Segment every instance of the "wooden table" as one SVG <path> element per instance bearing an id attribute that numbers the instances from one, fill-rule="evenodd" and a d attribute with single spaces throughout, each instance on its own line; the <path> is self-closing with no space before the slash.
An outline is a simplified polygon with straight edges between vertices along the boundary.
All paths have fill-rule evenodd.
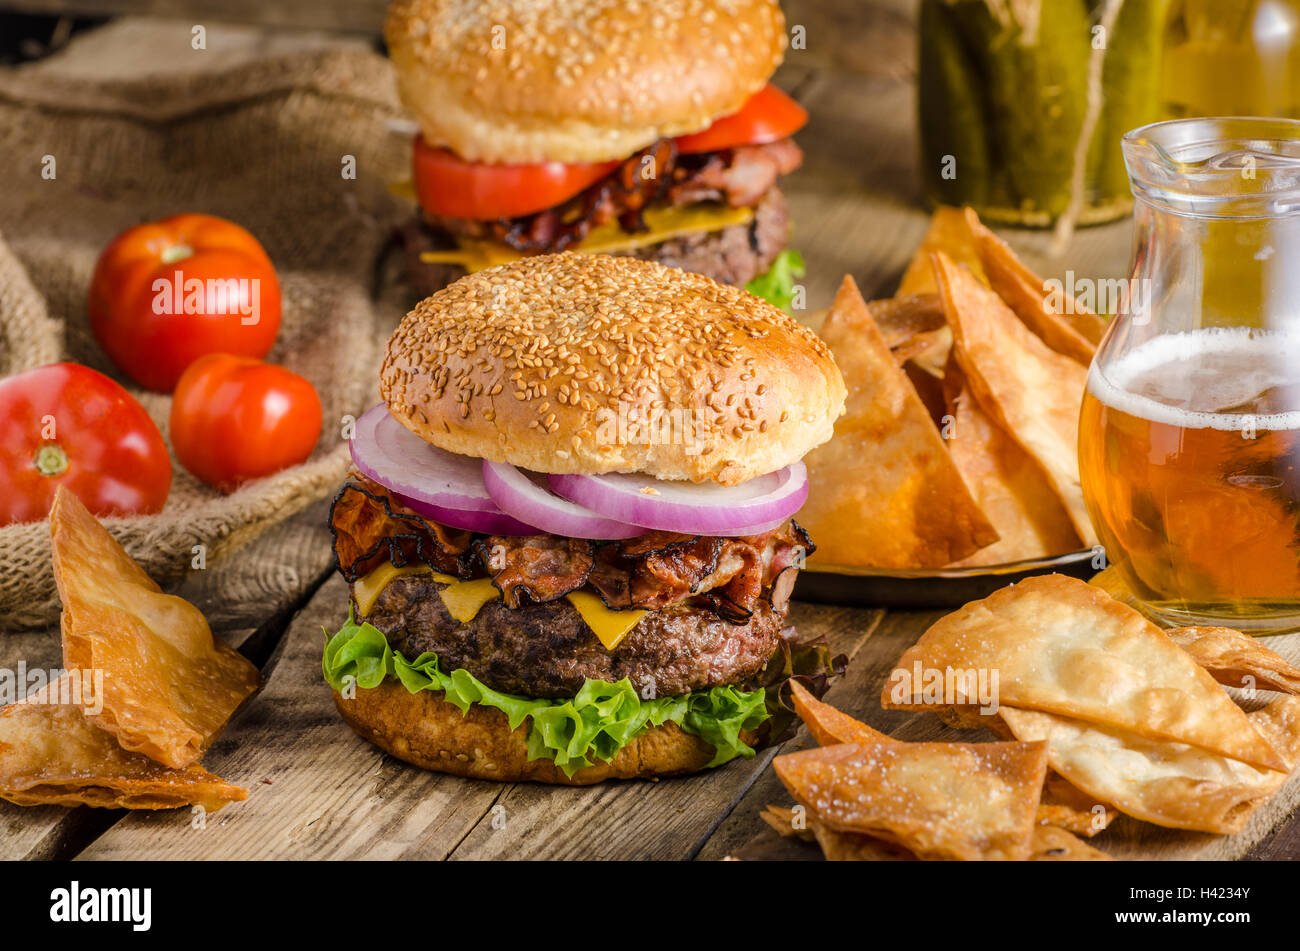
<path id="1" fill-rule="evenodd" d="M 188 811 L 130 813 L 51 807 L 23 809 L 0 802 L 0 858 L 177 859 L 218 858 L 622 859 L 819 858 L 816 848 L 774 836 L 757 817 L 764 805 L 791 801 L 768 767 L 777 749 L 693 777 L 655 782 L 620 782 L 580 789 L 471 781 L 417 770 L 389 757 L 354 735 L 338 717 L 319 669 L 324 628 L 336 629 L 346 615 L 346 585 L 333 573 L 323 502 L 291 519 L 225 562 L 196 573 L 178 590 L 205 611 L 218 633 L 262 666 L 267 685 L 237 715 L 203 761 L 210 770 L 249 789 L 249 799 L 213 815 L 204 829 L 193 829 Z M 789 20 L 808 26 L 809 50 L 791 56 L 777 79 L 809 108 L 812 122 L 799 137 L 807 161 L 787 182 L 797 245 L 807 257 L 809 314 L 827 305 L 843 273 L 853 273 L 867 294 L 888 295 L 926 227 L 914 161 L 911 2 L 824 4 L 786 0 Z M 791 618 L 804 634 L 823 634 L 851 659 L 847 676 L 833 686 L 828 701 L 901 739 L 973 738 L 942 726 L 933 715 L 881 711 L 877 698 L 894 660 L 942 613 L 899 612 L 796 603 Z M 1288 820 L 1300 791 L 1293 782 L 1237 836 L 1218 837 L 1168 831 L 1122 818 L 1092 843 L 1118 857 L 1294 858 L 1300 855 L 1300 825 Z M 1007 236 L 1044 274 L 1113 277 L 1126 273 L 1130 226 L 1123 224 L 1081 231 L 1061 259 L 1046 259 L 1047 234 L 1026 232 Z M 80 39 L 41 68 L 122 70 L 153 58 L 140 55 L 142 45 L 188 24 L 127 19 Z M 233 61 L 255 54 L 255 46 L 339 42 L 335 38 L 208 24 L 210 43 Z M 60 661 L 57 629 L 0 640 L 0 663 L 54 666 Z M 1300 640 L 1292 636 L 1275 645 L 1292 660 L 1300 660 Z M 79 9 L 78 3 L 24 0 L 25 7 Z M 232 6 L 253 23 L 266 4 Z M 783 750 L 810 745 L 803 730 Z M 172 6 L 160 0 L 137 6 L 153 10 Z"/>

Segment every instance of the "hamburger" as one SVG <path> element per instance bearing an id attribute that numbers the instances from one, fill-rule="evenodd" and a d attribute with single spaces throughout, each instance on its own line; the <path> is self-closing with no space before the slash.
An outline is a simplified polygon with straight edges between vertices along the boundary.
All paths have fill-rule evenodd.
<path id="1" fill-rule="evenodd" d="M 380 404 L 358 419 L 351 443 L 354 466 L 331 509 L 337 567 L 350 586 L 350 617 L 325 648 L 323 669 L 343 718 L 365 739 L 417 766 L 477 778 L 574 784 L 683 773 L 721 764 L 781 735 L 788 718 L 780 688 L 794 675 L 819 693 L 837 666 L 823 645 L 800 643 L 786 620 L 793 580 L 813 544 L 792 517 L 808 492 L 801 456 L 830 437 L 846 388 L 826 346 L 807 328 L 745 291 L 651 261 L 569 253 L 525 258 L 466 276 L 421 302 L 391 335 L 380 375 Z"/>
<path id="2" fill-rule="evenodd" d="M 633 3 L 626 0 L 551 0 L 545 4 L 510 0 L 472 4 L 441 0 L 396 0 L 389 8 L 384 30 L 402 101 L 420 127 L 413 146 L 413 186 L 422 213 L 403 230 L 409 271 L 417 290 L 428 294 L 463 274 L 526 256 L 569 250 L 627 255 L 701 273 L 723 282 L 750 287 L 784 306 L 803 264 L 785 246 L 790 222 L 777 179 L 800 165 L 803 156 L 790 137 L 808 118 L 799 104 L 769 82 L 787 47 L 783 14 L 775 0 L 736 0 L 732 2 Z"/>

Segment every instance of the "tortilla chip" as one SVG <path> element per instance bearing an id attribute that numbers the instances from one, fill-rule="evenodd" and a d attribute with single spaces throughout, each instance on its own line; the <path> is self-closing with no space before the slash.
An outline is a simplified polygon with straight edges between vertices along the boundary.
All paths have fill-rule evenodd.
<path id="1" fill-rule="evenodd" d="M 1058 555 L 1079 549 L 1081 542 L 1065 508 L 1038 463 L 994 423 L 968 388 L 963 387 L 954 399 L 951 411 L 953 422 L 947 442 L 952 459 L 982 511 L 987 515 L 1001 539 L 956 563 L 954 567 L 987 566 Z M 959 368 L 950 362 L 951 372 L 944 377 L 947 386 L 951 376 L 961 376 Z"/>
<path id="2" fill-rule="evenodd" d="M 982 282 L 987 284 L 975 239 L 963 209 L 950 206 L 939 206 L 933 212 L 928 230 L 909 263 L 896 292 L 896 297 L 937 293 L 938 288 L 930 258 L 933 252 L 942 251 L 954 260 L 966 266 Z"/>
<path id="3" fill-rule="evenodd" d="M 1034 831 L 1031 861 L 1112 861 L 1112 857 L 1082 841 L 1064 829 L 1051 826 L 1037 826 Z"/>
<path id="4" fill-rule="evenodd" d="M 1074 786 L 1053 770 L 1049 769 L 1036 817 L 1038 824 L 1056 827 L 1080 835 L 1091 837 L 1104 830 L 1116 818 L 1118 811 L 1108 803 L 1100 803 L 1093 797 Z M 1014 738 L 1008 729 L 1008 738 Z"/>
<path id="5" fill-rule="evenodd" d="M 1036 711 L 1003 706 L 998 713 L 1021 741 L 1047 741 L 1049 764 L 1073 785 L 1133 817 L 1162 826 L 1223 834 L 1240 831 L 1252 811 L 1275 793 L 1287 779 L 1285 771 L 1260 768 L 1186 744 L 1149 740 L 1134 733 Z"/>
<path id="6" fill-rule="evenodd" d="M 68 806 L 83 805 L 107 808 L 150 809 L 176 808 L 197 804 L 212 812 L 230 802 L 246 799 L 247 791 L 227 783 L 198 765 L 172 770 L 141 754 L 123 750 L 112 735 L 91 724 L 83 714 L 79 697 L 72 691 L 72 681 L 79 672 L 70 672 L 20 702 L 0 708 L 0 797 L 22 806 L 52 804 Z"/>
<path id="7" fill-rule="evenodd" d="M 915 856 L 901 847 L 862 833 L 844 832 L 833 829 L 813 818 L 808 819 L 808 829 L 798 831 L 793 827 L 794 813 L 791 809 L 769 805 L 760 815 L 764 822 L 780 835 L 818 843 L 827 861 L 915 861 Z M 1033 830 L 1030 861 L 1111 861 L 1111 857 L 1062 828 L 1038 824 Z"/>
<path id="8" fill-rule="evenodd" d="M 1300 671 L 1255 638 L 1233 629 L 1213 627 L 1186 627 L 1168 630 L 1166 634 L 1221 684 L 1238 688 L 1253 685 L 1246 678 L 1252 678 L 1254 687 L 1300 695 Z"/>
<path id="9" fill-rule="evenodd" d="M 1082 306 L 1062 287 L 1059 305 L 1051 300 L 1045 281 L 1024 265 L 1008 245 L 982 223 L 974 211 L 968 208 L 965 215 L 983 270 L 985 282 L 1003 299 L 1019 319 L 1049 347 L 1086 367 L 1090 364 L 1106 327 L 1105 321 Z"/>
<path id="10" fill-rule="evenodd" d="M 928 293 L 872 301 L 867 306 L 886 344 L 890 349 L 899 366 L 933 346 L 946 331 L 946 321 L 941 300 L 936 293 Z"/>
<path id="11" fill-rule="evenodd" d="M 1081 580 L 1061 575 L 1034 576 L 963 607 L 939 620 L 900 658 L 883 691 L 882 704 L 887 708 L 928 709 L 936 691 L 914 683 L 916 670 L 996 671 L 998 705 L 1046 712 L 1124 730 L 1149 739 L 1188 744 L 1261 767 L 1279 769 L 1285 765 L 1223 689 L 1181 649 L 1141 614 Z M 942 697 L 938 706 L 952 706 L 953 697 Z M 956 698 L 959 703 L 975 702 L 970 698 Z"/>
<path id="12" fill-rule="evenodd" d="M 877 742 L 896 742 L 891 737 L 855 719 L 832 706 L 819 700 L 795 680 L 790 680 L 793 704 L 796 712 L 820 746 L 826 746 L 841 743 Z"/>
<path id="13" fill-rule="evenodd" d="M 822 850 L 824 858 L 828 861 L 915 861 L 917 857 L 901 846 L 864 834 L 836 830 L 814 819 L 810 823 L 814 838 Z"/>
<path id="14" fill-rule="evenodd" d="M 997 533 L 975 503 L 950 458 L 941 437 L 905 374 L 896 366 L 852 279 L 845 277 L 822 332 L 849 387 L 846 414 L 836 422 L 834 438 L 805 456 L 812 489 L 798 521 L 819 541 L 815 562 L 848 566 L 905 569 L 938 567 L 964 557 L 997 540 Z"/>
<path id="15" fill-rule="evenodd" d="M 934 259 L 947 318 L 954 334 L 956 358 L 979 402 L 1003 431 L 1017 441 L 1042 467 L 1059 498 L 1063 502 L 1081 539 L 1089 546 L 1098 543 L 1083 499 L 1077 457 L 1078 419 L 1088 371 L 1078 363 L 1051 350 L 1017 319 L 1000 298 L 941 252 Z"/>
<path id="16" fill-rule="evenodd" d="M 759 814 L 760 819 L 779 835 L 783 837 L 794 837 L 810 842 L 815 840 L 813 831 L 807 827 L 800 829 L 795 826 L 796 813 L 791 808 L 774 806 L 769 804 Z"/>
<path id="17" fill-rule="evenodd" d="M 59 487 L 50 514 L 55 578 L 64 608 L 61 619 L 64 664 L 68 669 L 103 670 L 102 712 L 87 715 L 94 725 L 113 734 L 124 749 L 141 753 L 163 764 L 177 769 L 196 763 L 239 705 L 258 687 L 260 678 L 257 668 L 225 644 L 214 640 L 203 614 L 183 599 L 163 593 L 71 492 Z"/>
<path id="18" fill-rule="evenodd" d="M 1004 743 L 979 744 L 886 742 L 835 745 L 778 756 L 773 762 L 776 773 L 793 797 L 807 808 L 809 815 L 835 831 L 864 834 L 894 842 L 923 859 L 1025 859 L 1030 853 L 1036 808 L 1046 769 L 1046 747 L 1042 744 Z"/>
<path id="19" fill-rule="evenodd" d="M 1288 696 L 1279 698 L 1264 708 L 1248 713 L 1247 717 L 1256 729 L 1278 753 L 1285 763 L 1288 770 L 1293 770 L 1300 760 L 1300 698 Z"/>

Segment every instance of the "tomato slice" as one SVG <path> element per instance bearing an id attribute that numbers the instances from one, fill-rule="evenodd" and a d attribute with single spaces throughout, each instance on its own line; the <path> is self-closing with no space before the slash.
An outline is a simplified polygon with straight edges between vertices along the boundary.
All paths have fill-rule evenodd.
<path id="1" fill-rule="evenodd" d="M 717 119 L 705 130 L 676 138 L 677 151 L 681 154 L 695 154 L 746 145 L 760 145 L 786 138 L 807 124 L 808 112 L 797 102 L 773 84 L 769 83 L 756 93 L 735 113 Z"/>
<path id="2" fill-rule="evenodd" d="M 545 162 L 526 164 L 496 164 L 466 161 L 447 149 L 430 145 L 417 135 L 414 141 L 413 167 L 415 188 L 420 205 L 430 213 L 441 216 L 476 219 L 512 218 L 534 213 L 560 204 L 612 172 L 620 163 L 616 161 L 588 163 Z"/>

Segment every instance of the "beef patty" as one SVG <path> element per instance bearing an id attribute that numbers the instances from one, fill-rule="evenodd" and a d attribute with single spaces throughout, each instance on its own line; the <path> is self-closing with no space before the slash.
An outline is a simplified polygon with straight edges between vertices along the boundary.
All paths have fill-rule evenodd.
<path id="1" fill-rule="evenodd" d="M 750 222 L 711 232 L 689 234 L 645 247 L 633 249 L 626 255 L 705 275 L 720 282 L 741 286 L 766 271 L 786 244 L 789 233 L 789 215 L 784 197 L 779 188 L 772 187 L 754 208 L 755 214 Z M 408 280 L 421 297 L 430 295 L 463 275 L 465 271 L 457 265 L 420 262 L 419 255 L 426 251 L 454 248 L 453 239 L 414 216 L 402 232 Z"/>
<path id="2" fill-rule="evenodd" d="M 397 577 L 380 594 L 366 620 L 385 633 L 391 645 L 411 660 L 425 651 L 437 653 L 444 671 L 464 668 L 489 687 L 504 692 L 540 698 L 574 697 L 587 678 L 615 682 L 627 676 L 643 696 L 675 696 L 714 686 L 745 683 L 755 678 L 778 648 L 785 617 L 762 599 L 746 624 L 733 624 L 720 619 L 712 610 L 684 607 L 648 612 L 612 651 L 605 648 L 567 599 L 509 609 L 498 599 L 487 603 L 467 625 L 452 618 L 438 593 L 446 586 L 423 574 Z"/>

